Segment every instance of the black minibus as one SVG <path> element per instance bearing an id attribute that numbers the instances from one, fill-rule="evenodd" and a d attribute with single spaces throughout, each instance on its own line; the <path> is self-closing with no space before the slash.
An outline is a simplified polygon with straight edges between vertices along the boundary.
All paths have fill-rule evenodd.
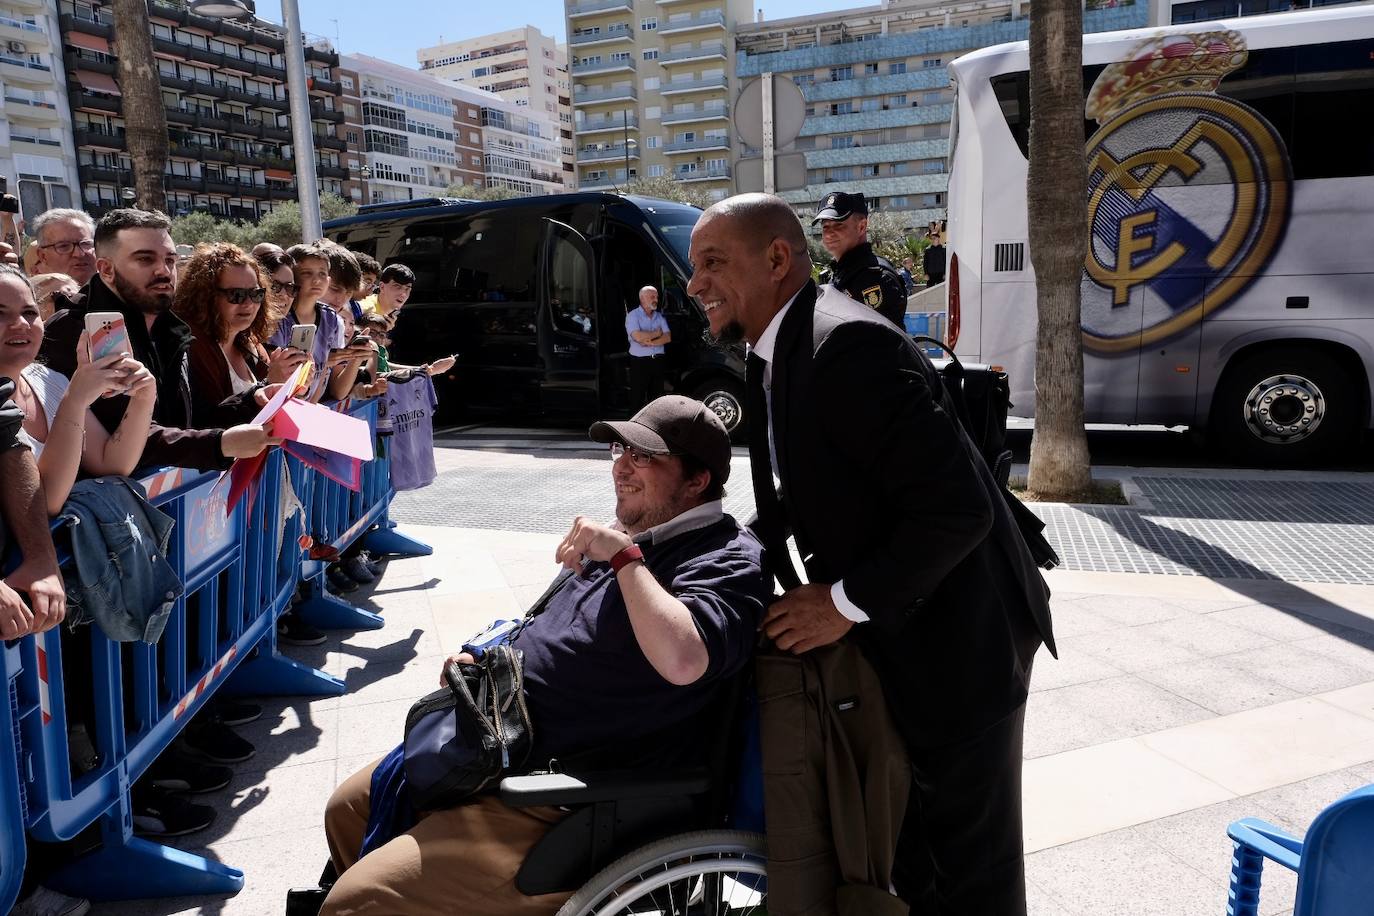
<path id="1" fill-rule="evenodd" d="M 370 254 L 382 265 L 401 262 L 416 273 L 414 289 L 392 335 L 391 359 L 402 364 L 419 364 L 457 353 L 455 369 L 435 381 L 443 416 L 537 417 L 577 422 L 630 414 L 626 312 L 638 306 L 638 290 L 653 285 L 673 336 L 665 354 L 667 390 L 704 400 L 738 438 L 743 424 L 744 354 L 742 346 L 713 343 L 704 311 L 685 291 L 691 268 L 687 257 L 690 234 L 702 211 L 684 204 L 606 193 L 584 192 L 483 202 L 439 198 L 363 207 L 357 215 L 327 222 L 325 235 L 350 249 Z"/>

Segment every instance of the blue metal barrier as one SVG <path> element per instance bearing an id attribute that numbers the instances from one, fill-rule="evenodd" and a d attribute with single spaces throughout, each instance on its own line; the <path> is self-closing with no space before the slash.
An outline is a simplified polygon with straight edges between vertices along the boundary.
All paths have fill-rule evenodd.
<path id="1" fill-rule="evenodd" d="M 134 836 L 130 788 L 219 689 L 235 695 L 340 695 L 344 682 L 281 655 L 276 642 L 276 621 L 300 590 L 305 619 L 325 628 L 380 628 L 382 619 L 325 593 L 321 581 L 327 563 L 309 559 L 302 542 L 306 535 L 343 550 L 378 525 L 386 534 L 381 543 L 409 547 L 408 554 L 430 553 L 429 548 L 394 531 L 386 512 L 393 494 L 385 451 L 363 466 L 362 493 L 355 493 L 275 449 L 266 462 L 256 496 L 227 513 L 219 475 L 172 469 L 144 478 L 151 502 L 174 517 L 176 525 L 168 559 L 185 586 L 158 644 L 112 642 L 94 625 L 65 636 L 62 628 L 0 646 L 0 671 L 6 691 L 0 733 L 0 912 L 7 912 L 17 898 L 26 860 L 25 835 L 43 842 L 65 842 L 98 823 L 102 848 L 43 879 L 51 887 L 97 900 L 235 892 L 243 886 L 239 870 Z M 91 772 L 74 773 L 68 759 L 69 701 L 90 732 L 100 760 Z M 303 513 L 286 514 L 289 484 L 304 507 Z M 375 418 L 375 403 L 365 401 L 350 412 L 365 419 Z"/>

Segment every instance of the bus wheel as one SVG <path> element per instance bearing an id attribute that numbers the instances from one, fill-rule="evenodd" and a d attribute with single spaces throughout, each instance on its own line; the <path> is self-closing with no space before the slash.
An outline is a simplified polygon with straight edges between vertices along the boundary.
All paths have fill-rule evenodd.
<path id="1" fill-rule="evenodd" d="M 693 396 L 702 402 L 718 416 L 731 436 L 731 440 L 737 443 L 742 441 L 744 430 L 743 388 L 739 382 L 728 378 L 716 378 L 698 387 Z"/>
<path id="2" fill-rule="evenodd" d="M 1267 350 L 1244 357 L 1228 370 L 1215 396 L 1210 422 L 1214 442 L 1234 458 L 1259 465 L 1302 465 L 1320 462 L 1351 441 L 1356 425 L 1359 397 L 1349 372 L 1331 355 L 1305 346 L 1282 350 Z"/>

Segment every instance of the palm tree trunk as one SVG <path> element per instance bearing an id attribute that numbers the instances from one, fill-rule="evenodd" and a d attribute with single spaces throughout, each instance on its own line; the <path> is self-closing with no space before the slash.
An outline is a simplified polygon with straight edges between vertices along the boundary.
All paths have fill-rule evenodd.
<path id="1" fill-rule="evenodd" d="M 1083 361 L 1080 324 L 1082 271 L 1087 251 L 1087 167 L 1085 154 L 1081 0 L 1037 0 L 1031 5 L 1029 94 L 1031 107 L 1028 180 L 1029 242 L 1037 289 L 1036 419 L 1031 448 L 1028 487 L 1043 498 L 1058 499 L 1088 490 L 1092 480 L 1083 417 Z"/>
<path id="2" fill-rule="evenodd" d="M 114 34 L 118 59 L 116 74 L 122 97 L 122 111 L 128 152 L 131 158 L 137 205 L 145 209 L 166 210 L 164 175 L 169 152 L 167 124 L 161 93 L 160 81 L 151 43 L 151 30 L 145 0 L 113 0 Z"/>

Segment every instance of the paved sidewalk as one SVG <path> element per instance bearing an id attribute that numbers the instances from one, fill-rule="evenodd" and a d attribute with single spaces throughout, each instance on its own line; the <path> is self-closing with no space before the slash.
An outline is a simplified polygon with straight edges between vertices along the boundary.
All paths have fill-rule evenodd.
<path id="1" fill-rule="evenodd" d="M 1025 809 L 1031 912 L 1045 916 L 1147 915 L 1212 916 L 1224 909 L 1230 852 L 1224 826 L 1238 817 L 1255 814 L 1300 833 L 1322 807 L 1374 775 L 1374 586 L 1070 571 L 1050 573 L 1061 659 L 1039 658 L 1026 723 Z M 95 906 L 98 914 L 226 913 L 260 915 L 281 912 L 288 887 L 314 882 L 326 857 L 321 814 L 331 790 L 348 775 L 394 746 L 412 700 L 436 687 L 440 660 L 486 621 L 525 609 L 556 571 L 551 557 L 557 534 L 407 525 L 404 529 L 435 546 L 433 557 L 393 561 L 377 587 L 354 594 L 355 601 L 386 616 L 382 630 L 338 635 L 323 646 L 293 654 L 346 680 L 350 691 L 340 699 L 267 701 L 263 720 L 240 730 L 260 749 L 227 789 L 206 799 L 220 811 L 215 826 L 179 844 L 245 870 L 246 888 L 234 898 L 136 901 Z M 1263 913 L 1288 913 L 1295 884 L 1275 869 L 1266 875 Z"/>

